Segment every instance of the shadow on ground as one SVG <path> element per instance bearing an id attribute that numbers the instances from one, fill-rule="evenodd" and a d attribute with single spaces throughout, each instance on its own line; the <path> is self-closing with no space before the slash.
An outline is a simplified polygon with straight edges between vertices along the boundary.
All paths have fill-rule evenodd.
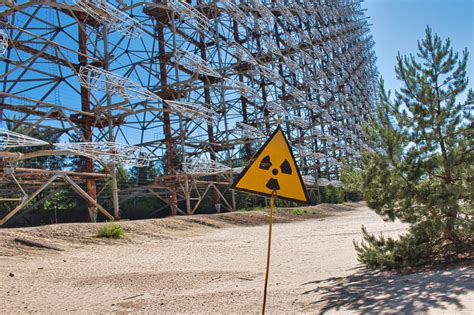
<path id="1" fill-rule="evenodd" d="M 315 294 L 315 301 L 305 306 L 309 309 L 313 308 L 320 309 L 321 313 L 340 310 L 352 310 L 364 313 L 414 313 L 425 312 L 431 309 L 445 310 L 448 304 L 451 310 L 455 308 L 459 311 L 468 311 L 473 305 L 463 305 L 460 296 L 474 290 L 474 268 L 468 266 L 450 270 L 437 270 L 405 275 L 397 274 L 390 274 L 373 271 L 360 271 L 348 277 L 339 277 L 305 283 L 301 286 L 311 288 L 302 294 L 307 295 Z"/>

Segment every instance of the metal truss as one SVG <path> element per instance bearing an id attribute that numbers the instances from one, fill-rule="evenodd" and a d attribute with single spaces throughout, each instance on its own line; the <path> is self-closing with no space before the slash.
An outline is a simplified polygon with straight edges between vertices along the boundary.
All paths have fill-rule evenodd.
<path id="1" fill-rule="evenodd" d="M 165 103 L 168 104 L 170 110 L 174 112 L 179 113 L 188 118 L 196 120 L 203 119 L 210 125 L 212 125 L 213 121 L 217 115 L 215 111 L 201 104 L 195 103 L 185 102 L 166 100 Z"/>
<path id="2" fill-rule="evenodd" d="M 75 5 L 90 17 L 97 21 L 99 23 L 107 26 L 109 30 L 113 30 L 122 33 L 127 36 L 134 37 L 140 37 L 142 32 L 139 22 L 130 16 L 121 11 L 109 3 L 105 0 L 74 0 Z"/>
<path id="3" fill-rule="evenodd" d="M 194 157 L 186 157 L 186 159 L 183 163 L 183 171 L 188 174 L 205 175 L 214 175 L 218 174 L 231 172 L 233 169 L 221 163 L 212 160 Z"/>
<path id="4" fill-rule="evenodd" d="M 79 156 L 85 156 L 95 160 L 98 160 L 106 164 L 110 164 L 111 163 L 125 166 L 146 167 L 150 163 L 148 154 L 140 147 L 109 142 L 86 142 L 84 143 L 76 142 L 70 143 L 58 143 L 54 146 L 59 149 L 72 152 Z"/>
<path id="5" fill-rule="evenodd" d="M 4 150 L 8 148 L 18 148 L 36 146 L 42 146 L 49 145 L 49 143 L 41 140 L 18 133 L 3 129 L 0 128 L 0 150 Z"/>
<path id="6" fill-rule="evenodd" d="M 90 65 L 85 66 L 80 66 L 78 73 L 81 86 L 82 86 L 90 90 L 95 89 L 106 93 L 119 95 L 124 98 L 129 99 L 137 99 L 155 101 L 161 101 L 160 97 L 145 88 L 139 84 L 133 81 L 128 78 L 117 75 L 109 71 Z"/>
<path id="7" fill-rule="evenodd" d="M 81 158 L 83 167 L 68 175 L 95 201 L 100 193 L 96 187 L 109 180 L 114 188 L 114 166 L 126 160 L 122 153 L 107 160 L 113 165 L 102 178 L 94 161 L 116 149 L 116 143 L 134 144 L 163 172 L 152 185 L 133 187 L 101 198 L 114 199 L 114 217 L 120 217 L 119 203 L 136 197 L 157 198 L 162 205 L 157 210 L 170 210 L 172 214 L 196 212 L 208 194 L 218 209 L 235 210 L 238 195 L 228 188 L 237 169 L 245 165 L 279 122 L 295 150 L 296 160 L 311 191 L 328 184 L 338 185 L 342 160 L 359 166 L 361 149 L 368 149 L 361 126 L 373 111 L 376 101 L 377 71 L 368 22 L 358 0 L 315 1 L 311 0 L 165 1 L 112 0 L 18 1 L 0 6 L 0 120 L 28 137 L 35 129 L 47 137 L 55 135 L 65 146 L 53 151 L 74 149 Z M 34 186 L 38 180 L 32 176 L 22 178 L 22 187 Z M 94 143 L 108 144 L 96 153 Z M 131 155 L 134 162 L 140 160 L 141 155 Z M 87 200 L 90 210 L 97 207 Z M 55 173 L 69 171 L 56 169 Z"/>

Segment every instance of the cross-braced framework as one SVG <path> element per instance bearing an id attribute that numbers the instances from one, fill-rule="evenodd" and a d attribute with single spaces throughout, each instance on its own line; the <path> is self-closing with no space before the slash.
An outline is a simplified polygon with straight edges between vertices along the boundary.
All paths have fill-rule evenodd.
<path id="1" fill-rule="evenodd" d="M 48 142 L 43 141 L 38 139 L 14 132 L 0 128 L 0 148 L 2 151 L 8 148 L 28 147 L 35 146 L 40 146 L 49 145 Z"/>
<path id="2" fill-rule="evenodd" d="M 59 149 L 74 153 L 79 156 L 83 156 L 100 161 L 106 164 L 114 164 L 141 167 L 145 167 L 149 165 L 148 155 L 141 147 L 133 146 L 110 142 L 87 142 L 83 143 L 74 142 L 70 143 L 59 143 L 54 145 Z"/>
<path id="3" fill-rule="evenodd" d="M 157 198 L 164 209 L 170 209 L 171 213 L 193 214 L 208 194 L 218 209 L 235 210 L 237 193 L 228 189 L 237 168 L 244 166 L 279 122 L 288 137 L 314 202 L 319 185 L 338 184 L 341 162 L 359 164 L 360 148 L 367 148 L 360 124 L 367 120 L 375 105 L 377 71 L 368 22 L 358 0 L 242 0 L 192 1 L 86 0 L 40 1 L 16 0 L 0 4 L 0 117 L 12 130 L 26 135 L 41 134 L 46 138 L 55 136 L 62 145 L 51 151 L 51 156 L 62 150 L 78 154 L 82 160 L 81 167 L 74 170 L 36 170 L 42 175 L 22 178 L 22 187 L 34 186 L 48 174 L 55 177 L 58 171 L 75 173 L 72 179 L 94 201 L 98 199 L 97 185 L 102 181 L 111 181 L 112 195 L 102 198 L 113 198 L 114 216 L 119 217 L 120 203 L 131 198 Z M 124 143 L 129 148 L 140 147 L 136 162 L 144 155 L 163 171 L 152 184 L 118 192 L 114 165 L 124 161 L 120 154 L 106 162 L 105 172 L 99 173 L 95 160 L 104 151 L 110 152 L 118 148 L 114 143 Z M 88 201 L 92 217 L 97 203 Z M 96 142 L 106 145 L 96 153 Z"/>

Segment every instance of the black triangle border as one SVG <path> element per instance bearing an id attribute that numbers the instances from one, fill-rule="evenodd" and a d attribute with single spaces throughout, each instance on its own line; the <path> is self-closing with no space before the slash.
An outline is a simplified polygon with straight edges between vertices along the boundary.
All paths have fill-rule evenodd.
<path id="1" fill-rule="evenodd" d="M 306 201 L 285 197 L 280 196 L 279 197 L 277 193 L 277 198 L 289 201 L 300 203 L 309 204 L 309 197 L 299 169 L 294 156 L 290 145 L 280 125 L 276 129 L 257 152 L 252 157 L 252 159 L 258 157 L 266 147 L 269 143 L 276 135 L 280 131 L 282 132 L 283 136 L 295 165 L 299 180 L 302 186 L 306 200 Z M 230 188 L 235 190 L 242 191 L 267 197 L 272 197 L 272 194 L 265 193 L 241 188 L 237 188 L 236 185 L 241 179 L 241 178 L 245 176 L 247 172 L 256 160 L 255 159 L 244 168 L 244 169 L 236 178 L 230 187 Z"/>

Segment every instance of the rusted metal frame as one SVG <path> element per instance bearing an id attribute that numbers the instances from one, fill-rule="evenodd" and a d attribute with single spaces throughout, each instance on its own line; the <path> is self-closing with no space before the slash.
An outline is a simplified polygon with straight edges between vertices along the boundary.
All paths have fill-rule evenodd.
<path id="1" fill-rule="evenodd" d="M 3 91 L 5 91 L 7 87 L 7 82 L 10 82 L 7 80 L 7 76 L 3 76 L 2 84 L 2 93 L 1 91 L 0 94 L 0 105 L 4 103 L 6 94 Z M 10 67 L 10 63 L 8 62 L 6 63 L 5 64 L 5 72 L 8 72 Z M 0 122 L 4 115 L 3 109 L 2 111 L 1 109 L 0 111 Z M 11 54 L 11 50 L 7 50 L 7 58 L 9 59 Z M 0 77 L 1 80 L 2 78 L 2 77 Z"/>
<path id="2" fill-rule="evenodd" d="M 25 106 L 12 105 L 8 104 L 0 103 L 0 109 L 5 109 L 9 111 L 12 111 L 22 113 L 28 115 L 42 116 L 47 115 L 50 113 L 48 112 L 43 112 L 31 109 Z M 2 94 L 1 97 L 8 97 L 8 94 Z"/>
<path id="3" fill-rule="evenodd" d="M 64 50 L 69 52 L 73 54 L 80 54 L 79 52 L 72 49 L 66 46 L 62 45 L 58 43 L 42 37 L 34 33 L 13 24 L 7 23 L 0 20 L 0 25 L 8 26 L 8 27 L 16 30 L 19 31 L 19 34 L 24 33 L 38 40 L 45 42 L 54 47 L 57 47 L 58 51 Z M 101 61 L 97 59 L 90 57 L 88 58 L 92 59 L 91 65 L 92 64 L 101 64 Z"/>
<path id="4" fill-rule="evenodd" d="M 17 93 L 21 93 L 32 89 L 37 89 L 37 88 L 51 84 L 52 82 L 56 82 L 57 83 L 50 88 L 49 89 L 45 95 L 44 93 L 42 98 L 38 100 L 34 100 L 34 102 L 42 102 L 49 94 L 53 92 L 56 87 L 62 82 L 57 80 L 52 80 L 49 82 L 47 82 L 43 84 L 37 85 L 29 89 L 24 90 L 20 91 L 17 91 Z M 22 77 L 28 70 L 26 67 L 21 76 Z M 15 82 L 10 88 L 10 91 L 16 84 Z M 23 82 L 23 80 L 19 80 L 16 82 Z"/>
<path id="5" fill-rule="evenodd" d="M 240 101 L 241 99 L 242 118 L 244 123 L 248 123 L 247 104 L 247 99 L 242 95 L 241 94 Z M 233 31 L 234 39 L 236 42 L 240 42 L 238 27 L 238 23 L 234 20 L 232 21 L 233 27 Z M 252 153 L 250 144 L 246 143 L 245 145 L 244 143 L 244 149 L 246 154 L 246 158 L 249 159 L 250 158 Z M 238 75 L 240 83 L 244 83 L 244 78 L 243 74 L 239 73 Z M 239 59 L 237 63 L 241 62 Z"/>
<path id="6" fill-rule="evenodd" d="M 24 25 L 27 26 L 32 19 L 35 19 L 37 21 L 42 22 L 40 23 L 47 25 L 43 27 L 45 31 L 46 30 L 50 29 L 51 30 L 55 28 L 56 28 L 56 26 L 48 21 L 42 18 L 41 17 L 38 13 L 38 11 L 44 8 L 42 4 L 40 4 L 36 6 L 36 8 L 35 12 L 31 14 L 27 11 L 23 10 L 21 13 L 26 16 L 30 17 L 29 21 Z M 41 29 L 43 28 L 35 27 L 36 30 Z M 45 34 L 42 34 L 44 35 L 40 37 L 44 37 Z"/>
<path id="7" fill-rule="evenodd" d="M 324 37 L 320 39 L 322 40 L 314 40 L 310 43 L 299 44 L 299 48 L 301 50 L 308 49 L 326 42 L 334 41 L 337 38 L 343 35 L 349 34 L 358 28 L 351 28 L 353 29 L 336 34 Z M 286 48 L 282 50 L 281 51 L 282 55 L 286 56 L 294 54 L 294 53 L 299 52 L 293 48 L 289 47 L 291 48 Z M 267 62 L 271 56 L 271 54 L 265 54 L 267 55 L 255 56 L 256 60 L 260 60 L 262 64 Z"/>
<path id="8" fill-rule="evenodd" d="M 184 188 L 180 181 L 181 190 L 183 190 L 186 207 L 186 214 L 192 214 L 191 197 L 191 192 L 189 188 L 188 174 L 184 174 Z M 183 163 L 186 163 L 186 146 L 185 139 L 186 135 L 185 130 L 183 127 L 183 115 L 179 112 L 179 129 L 180 133 L 179 137 L 181 142 L 181 146 Z M 176 78 L 176 82 L 180 82 L 179 73 L 178 68 L 175 68 Z M 175 14 L 173 11 L 172 27 L 173 31 L 176 31 L 174 15 Z M 176 36 L 173 36 L 173 45 L 174 45 L 173 49 L 177 49 Z M 201 58 L 206 61 L 206 57 L 202 55 L 202 48 L 201 51 Z M 181 90 L 178 90 L 178 99 L 181 95 Z M 202 42 L 202 33 L 198 33 Z M 183 36 L 186 40 L 187 36 Z"/>
<path id="9" fill-rule="evenodd" d="M 169 206 L 169 201 L 171 200 L 163 198 L 162 196 L 151 189 L 151 188 L 146 190 L 148 191 L 157 198 L 162 201 L 167 205 L 165 206 Z"/>
<path id="10" fill-rule="evenodd" d="M 64 118 L 64 122 L 65 120 L 77 134 L 80 135 L 82 140 L 86 140 L 85 139 L 81 133 L 79 131 L 76 125 L 77 124 L 74 124 L 68 116 L 66 116 L 61 110 L 57 112 L 60 113 L 58 114 Z"/>
<path id="11" fill-rule="evenodd" d="M 229 203 L 226 199 L 224 195 L 223 195 L 215 184 L 211 184 L 211 185 L 220 197 L 220 201 L 221 199 L 227 207 L 228 210 L 230 211 L 234 211 L 235 209 L 235 207 L 230 204 Z"/>
<path id="12" fill-rule="evenodd" d="M 34 18 L 34 17 L 38 12 L 41 8 L 41 6 L 36 6 L 36 8 L 34 8 L 34 12 L 33 15 L 26 14 L 24 9 L 23 11 L 22 9 L 21 14 L 24 15 L 25 15 L 30 17 L 23 23 L 23 27 L 26 28 L 27 28 L 30 23 Z M 21 34 L 20 32 L 15 38 L 17 39 Z M 1 21 L 0 23 L 5 24 L 5 22 Z M 19 10 L 18 13 L 19 14 L 20 14 Z M 13 26 L 12 24 L 11 26 Z"/>
<path id="13" fill-rule="evenodd" d="M 300 170 L 301 168 L 303 174 L 307 174 L 309 168 L 308 164 L 308 160 L 306 156 L 304 156 L 300 158 Z M 289 76 L 290 81 L 293 86 L 297 86 L 299 83 L 296 77 L 296 74 L 290 71 Z M 309 110 L 310 132 L 312 132 L 313 126 L 314 120 L 313 122 L 312 110 Z M 296 128 L 298 133 L 298 139 L 299 139 L 303 138 L 305 133 L 303 129 L 303 128 L 298 127 L 300 128 Z M 301 116 L 301 111 L 308 111 L 308 109 L 304 108 L 298 108 L 298 115 Z M 308 91 L 304 91 L 307 97 L 309 98 Z M 300 28 L 302 23 L 301 19 L 299 19 Z M 308 119 L 308 114 L 306 118 Z M 283 72 L 283 69 L 280 70 Z"/>
<path id="14" fill-rule="evenodd" d="M 55 195 L 56 195 L 61 188 L 60 187 L 56 187 L 58 188 L 56 189 L 42 197 L 32 205 L 24 210 L 18 215 L 17 215 L 15 219 L 17 220 L 24 217 L 27 214 L 38 207 L 41 204 L 48 200 Z"/>
<path id="15" fill-rule="evenodd" d="M 225 99 L 224 90 L 221 86 L 221 99 L 223 104 L 222 108 L 223 114 L 224 119 L 225 143 L 229 143 L 229 138 L 228 121 L 226 103 Z M 223 62 L 222 59 L 222 54 L 221 50 L 222 50 L 220 43 L 216 41 L 217 55 L 220 69 L 222 66 Z M 229 207 L 229 210 L 235 210 L 236 201 L 235 200 L 235 192 L 232 190 L 231 192 L 232 206 Z M 232 156 L 229 148 L 225 151 L 227 155 L 226 157 L 227 163 L 232 164 Z M 219 27 L 217 19 L 215 19 L 214 27 L 215 27 L 214 33 L 219 34 L 218 26 Z M 224 197 L 224 201 L 227 202 L 225 199 Z M 223 84 L 223 81 L 220 82 Z"/>
<path id="16" fill-rule="evenodd" d="M 159 19 L 155 16 L 144 13 L 151 17 L 155 20 L 166 25 L 171 27 L 171 25 L 170 21 L 172 20 L 173 25 L 174 24 L 176 20 L 173 11 L 162 5 L 155 3 L 146 3 L 148 7 L 155 8 L 159 8 L 166 11 L 167 16 L 167 20 L 163 21 Z M 178 28 L 176 28 L 175 33 L 180 35 L 188 39 L 188 41 L 193 43 L 196 47 L 200 44 L 190 37 L 189 39 L 188 36 L 185 32 Z M 194 30 L 195 28 L 185 22 L 183 22 L 187 27 L 186 29 L 190 30 Z M 207 36 L 206 30 L 201 30 L 199 31 L 204 31 L 205 35 L 211 39 L 212 41 L 213 37 L 212 39 L 208 34 Z"/>
<path id="17" fill-rule="evenodd" d="M 25 175 L 21 172 L 28 172 L 32 174 L 41 174 L 52 175 L 50 174 L 56 175 L 60 174 L 65 175 L 77 176 L 95 178 L 105 178 L 103 179 L 110 178 L 108 174 L 95 173 L 91 173 L 77 172 L 71 171 L 49 170 L 39 169 L 29 168 L 18 167 L 15 169 L 17 173 L 15 174 L 17 177 L 21 177 Z"/>
<path id="18" fill-rule="evenodd" d="M 30 126 L 25 130 L 22 133 L 26 135 L 28 135 L 37 127 L 45 120 L 49 118 L 51 114 L 56 112 L 56 110 L 54 109 L 52 109 L 44 115 L 42 116 L 37 120 Z"/>
<path id="19" fill-rule="evenodd" d="M 118 55 L 115 55 L 115 51 L 120 48 L 121 43 L 126 40 L 128 40 L 128 43 L 126 48 L 128 49 L 130 46 L 130 42 L 131 44 L 132 40 L 126 38 L 128 37 L 122 35 L 117 43 L 114 43 L 114 45 L 110 51 L 109 50 L 109 54 L 110 56 L 114 56 L 115 59 L 119 59 L 119 57 L 123 54 L 125 54 L 125 52 L 122 53 Z M 146 47 L 144 41 L 143 43 L 143 38 L 139 38 L 142 44 Z M 133 71 L 132 68 L 129 71 L 129 72 Z M 116 70 L 115 68 L 114 70 Z"/>
<path id="20" fill-rule="evenodd" d="M 75 18 L 78 22 L 78 29 L 82 32 L 84 32 L 85 36 L 86 45 L 91 45 L 93 49 L 90 50 L 94 51 L 97 55 L 97 57 L 102 59 L 96 59 L 88 54 L 86 49 L 86 53 L 77 51 L 78 57 L 78 58 L 81 56 L 87 58 L 88 61 L 90 59 L 94 61 L 90 64 L 93 64 L 102 67 L 104 66 L 104 61 L 106 56 L 100 53 L 103 50 L 98 47 L 98 42 L 100 42 L 99 37 L 99 36 L 94 40 L 88 35 L 87 28 L 83 23 L 81 23 L 78 17 L 74 15 Z M 80 41 L 79 39 L 78 42 Z"/>
<path id="21" fill-rule="evenodd" d="M 88 62 L 87 36 L 86 27 L 78 21 L 78 50 L 80 53 L 78 56 L 78 61 L 80 66 L 86 66 Z M 91 112 L 90 103 L 90 90 L 81 85 L 80 91 L 81 101 L 81 111 L 86 112 Z M 79 132 L 78 135 L 85 141 L 92 141 L 92 127 L 86 118 L 79 123 L 83 132 Z M 97 201 L 97 188 L 95 178 L 88 178 L 86 181 L 86 190 L 88 195 L 92 200 Z M 83 172 L 95 173 L 94 161 L 90 158 L 86 157 L 82 157 L 84 164 Z M 95 222 L 97 217 L 97 207 L 95 207 L 94 203 L 88 200 L 87 206 L 89 214 L 89 219 L 93 222 Z"/>
<path id="22" fill-rule="evenodd" d="M 167 199 L 163 198 L 163 197 L 151 188 L 148 188 L 147 191 L 148 191 L 157 198 L 164 202 L 168 207 L 169 205 L 169 199 Z"/>
<path id="23" fill-rule="evenodd" d="M 51 85 L 54 82 L 58 82 L 54 80 L 50 80 L 50 81 L 24 89 L 19 91 L 14 92 L 17 93 L 23 93 L 28 92 L 33 90 Z M 46 93 L 49 95 L 55 87 L 51 88 L 49 88 Z M 16 84 L 18 82 L 23 82 L 21 79 L 17 81 L 12 85 L 12 89 Z M 42 102 L 45 98 L 43 94 L 43 97 L 38 100 L 40 102 Z M 11 93 L 11 89 L 6 93 Z"/>
<path id="24" fill-rule="evenodd" d="M 46 100 L 49 95 L 54 92 L 57 87 L 61 84 L 61 81 L 59 80 L 53 80 L 54 84 L 45 92 L 39 100 L 39 101 L 43 101 Z M 22 92 L 25 91 L 24 89 Z"/>
<path id="25" fill-rule="evenodd" d="M 213 125 L 208 123 L 207 128 L 208 140 L 210 144 L 209 149 L 210 159 L 216 162 L 217 157 L 212 144 L 215 143 Z M 204 60 L 208 59 L 207 58 L 206 45 L 204 40 L 204 36 L 201 32 L 199 35 L 200 40 L 197 47 L 198 47 L 200 52 L 200 57 Z M 211 108 L 212 101 L 209 86 L 205 85 L 204 88 L 204 98 L 206 107 Z M 212 200 L 214 204 L 219 203 L 219 197 L 215 192 L 212 196 Z M 213 178 L 218 179 L 214 175 Z"/>
<path id="26" fill-rule="evenodd" d="M 106 216 L 109 220 L 113 221 L 114 217 L 109 214 L 107 210 L 103 208 L 100 204 L 98 204 L 96 200 L 95 200 L 78 185 L 69 177 L 69 176 L 65 175 L 61 177 L 63 179 L 72 186 L 73 190 L 75 190 L 78 194 L 96 207 L 97 207 L 100 212 Z"/>
<path id="27" fill-rule="evenodd" d="M 35 110 L 28 108 L 31 106 L 20 106 L 5 104 L 0 104 L 0 109 L 5 109 L 11 111 L 23 113 L 27 115 L 31 115 L 48 118 L 53 118 L 62 121 L 62 122 L 67 121 L 73 130 L 75 129 L 75 124 L 72 122 L 78 122 L 78 120 L 74 118 L 69 118 L 65 116 L 61 108 L 57 108 L 53 107 L 49 112 L 44 112 Z M 39 126 L 39 123 L 28 123 L 28 125 Z M 60 129 L 54 127 L 50 127 L 53 129 L 60 130 Z"/>
<path id="28" fill-rule="evenodd" d="M 39 104 L 37 106 L 29 105 L 25 105 L 21 107 L 35 107 L 33 108 L 42 107 L 51 107 L 56 108 L 61 111 L 65 111 L 79 113 L 77 114 L 87 115 L 91 117 L 96 117 L 96 115 L 92 113 L 84 112 L 79 110 L 58 105 L 42 101 L 40 101 L 19 95 L 9 94 L 5 92 L 0 92 L 0 96 L 7 96 L 13 98 Z M 42 115 L 39 113 L 45 113 L 32 109 L 27 109 L 33 114 L 35 114 L 35 112 L 38 112 L 38 116 Z M 0 106 L 12 106 L 14 107 L 16 105 L 0 104 Z"/>
<path id="29" fill-rule="evenodd" d="M 267 93 L 264 80 L 265 79 L 261 78 L 259 83 L 262 95 L 262 98 L 263 104 L 267 104 Z M 253 39 L 254 39 L 256 43 L 257 49 L 259 51 L 261 50 L 261 46 L 259 29 L 258 28 L 254 30 L 254 34 Z M 269 112 L 265 107 L 263 110 L 264 115 L 265 125 L 266 132 L 269 132 L 270 128 L 269 116 Z M 255 25 L 257 25 L 258 15 L 255 11 L 254 13 L 254 21 Z"/>
<path id="30" fill-rule="evenodd" d="M 27 114 L 25 115 L 19 119 L 17 124 L 12 128 L 12 132 L 13 131 L 17 130 L 18 127 L 23 124 L 28 124 L 28 122 L 26 121 L 29 117 L 30 115 Z M 31 123 L 29 125 L 33 124 L 35 123 Z M 7 120 L 6 118 L 5 120 Z"/>
<path id="31" fill-rule="evenodd" d="M 182 154 L 183 163 L 186 163 L 186 156 L 185 135 L 185 130 L 183 127 L 183 116 L 180 112 L 179 115 L 179 127 L 181 135 L 180 140 L 181 140 L 181 144 Z M 184 190 L 184 195 L 186 206 L 186 212 L 187 214 L 191 214 L 191 207 L 190 192 L 189 188 L 188 177 L 186 173 L 185 175 L 185 184 L 184 189 L 182 186 L 183 192 Z"/>
<path id="32" fill-rule="evenodd" d="M 109 165 L 111 177 L 111 181 L 112 199 L 114 211 L 114 219 L 119 221 L 120 217 L 120 209 L 118 195 L 118 185 L 117 181 L 116 168 L 113 162 Z M 112 102 L 109 82 L 106 82 L 106 99 L 107 109 L 108 135 L 108 141 L 115 142 L 116 136 L 113 131 L 114 124 L 113 123 L 112 110 L 111 108 Z M 109 65 L 111 56 L 109 52 L 108 31 L 108 26 L 104 24 L 103 29 L 103 38 L 102 36 L 104 47 L 104 69 L 109 72 Z"/>
<path id="33" fill-rule="evenodd" d="M 195 189 L 199 194 L 199 199 L 194 206 L 192 210 L 191 214 L 194 214 L 197 210 L 199 206 L 209 190 L 211 186 L 211 184 L 208 184 L 205 190 L 202 194 L 200 194 L 198 189 L 196 185 L 196 183 L 194 183 Z"/>
<path id="34" fill-rule="evenodd" d="M 10 64 L 14 64 L 17 66 L 6 73 L 5 73 L 0 76 L 0 78 L 6 77 L 19 69 L 24 68 L 23 70 L 17 79 L 11 86 L 8 92 L 15 87 L 17 82 L 21 82 L 21 80 L 25 74 L 29 71 L 32 71 L 32 66 L 34 62 L 38 59 L 41 53 L 46 49 L 47 49 L 47 45 L 44 48 L 35 55 L 33 55 L 27 59 L 23 61 L 17 62 L 10 62 Z M 38 70 L 33 70 L 33 72 L 37 72 L 42 74 L 45 75 L 50 76 L 50 74 L 49 73 Z"/>
<path id="35" fill-rule="evenodd" d="M 18 212 L 20 211 L 28 204 L 39 194 L 45 189 L 54 181 L 60 177 L 59 175 L 55 175 L 52 177 L 38 189 L 32 194 L 27 198 L 23 200 L 20 204 L 8 213 L 4 218 L 0 220 L 0 227 L 4 224 L 12 217 Z"/>
<path id="36" fill-rule="evenodd" d="M 151 49 L 151 53 L 150 60 L 153 60 L 159 58 L 159 56 L 160 55 L 156 54 L 156 41 L 158 40 L 153 40 Z M 148 72 L 149 74 L 147 80 L 146 87 L 150 89 L 151 90 L 152 69 L 152 64 L 150 61 L 148 64 Z M 136 70 L 135 64 L 133 68 L 134 69 L 136 73 Z M 137 74 L 138 77 L 138 73 L 135 74 Z"/>
<path id="37" fill-rule="evenodd" d="M 23 124 L 29 126 L 33 125 L 33 123 L 28 122 L 23 119 L 22 120 L 7 118 L 2 118 L 4 122 L 9 122 L 13 123 L 17 126 Z M 38 127 L 45 128 L 50 130 L 54 130 L 62 133 L 63 129 L 54 127 L 52 127 L 44 125 L 42 125 Z M 15 128 L 16 130 L 16 127 Z"/>
<path id="38" fill-rule="evenodd" d="M 23 44 L 18 41 L 16 41 L 10 40 L 11 46 L 15 48 L 31 54 L 33 55 L 37 55 L 42 58 L 49 61 L 60 64 L 76 69 L 78 65 L 72 65 L 71 67 L 71 63 L 65 59 L 51 55 L 43 51 L 40 51 L 36 49 Z"/>
<path id="39" fill-rule="evenodd" d="M 131 194 L 126 196 L 124 196 L 122 194 L 122 198 L 120 198 L 119 203 L 122 204 L 127 201 L 133 199 L 138 196 L 143 192 L 141 191 L 136 191 Z"/>
<path id="40" fill-rule="evenodd" d="M 195 181 L 197 185 L 199 184 L 206 185 L 210 183 L 216 185 L 223 185 L 227 186 L 231 184 L 231 182 L 227 181 L 224 182 L 224 181 L 215 182 L 207 180 L 195 180 Z"/>
<path id="41" fill-rule="evenodd" d="M 171 129 L 170 114 L 169 112 L 163 112 L 163 130 L 165 137 L 166 155 L 166 173 L 171 175 L 175 174 L 174 168 L 172 162 L 174 158 L 174 147 Z M 165 56 L 166 52 L 164 33 L 164 25 L 157 23 L 155 29 L 158 39 L 158 47 L 160 62 L 159 68 L 160 68 L 160 83 L 163 87 L 167 85 L 167 69 Z M 170 188 L 170 203 L 171 215 L 177 215 L 178 209 L 178 204 L 176 186 L 172 185 Z M 167 104 L 163 102 L 163 108 L 169 109 Z M 170 17 L 174 19 L 174 13 L 172 12 Z M 172 24 L 173 31 L 175 30 L 174 21 Z M 175 46 L 175 36 L 173 36 L 173 43 Z"/>
<path id="42" fill-rule="evenodd" d="M 2 12 L 0 13 L 5 17 L 13 14 L 19 12 L 17 11 L 22 11 L 28 7 L 36 5 L 39 2 L 34 0 L 23 4 L 18 6 L 18 5 L 15 6 L 9 9 Z"/>

